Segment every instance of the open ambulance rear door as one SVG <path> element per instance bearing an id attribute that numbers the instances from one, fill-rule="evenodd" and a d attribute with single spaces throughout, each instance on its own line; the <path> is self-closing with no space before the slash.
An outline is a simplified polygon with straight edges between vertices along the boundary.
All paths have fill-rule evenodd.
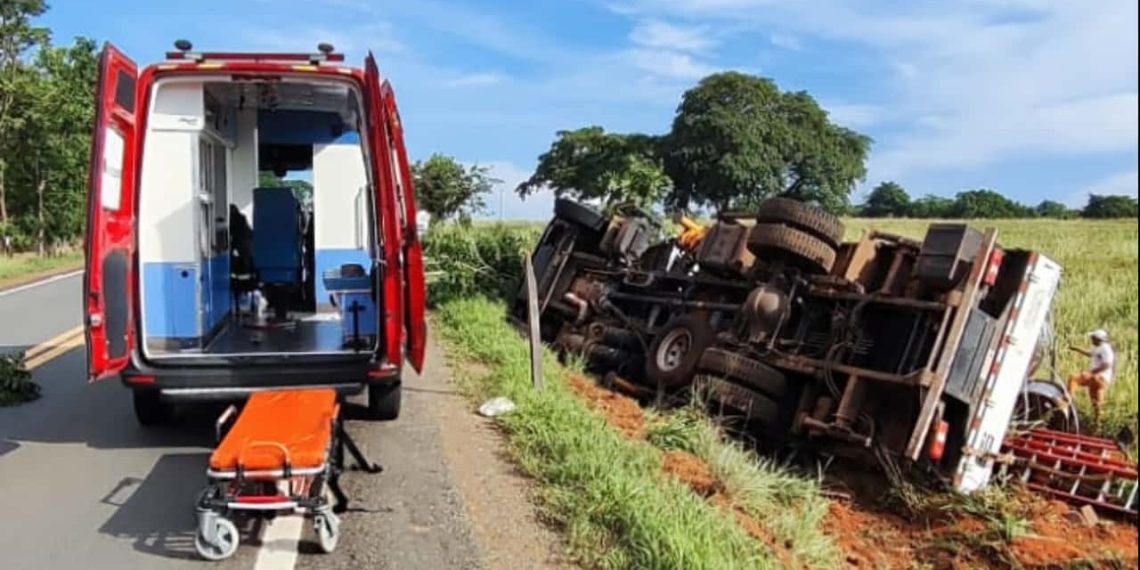
<path id="1" fill-rule="evenodd" d="M 126 367 L 136 342 L 131 301 L 134 297 L 136 237 L 135 232 L 138 124 L 137 93 L 138 67 L 112 44 L 106 44 L 100 56 L 93 135 L 89 168 L 89 190 L 87 216 L 84 298 L 89 381 L 116 375 Z"/>
<path id="2" fill-rule="evenodd" d="M 394 92 L 389 82 L 385 81 L 381 87 L 388 146 L 394 166 L 396 199 L 400 205 L 401 243 L 402 266 L 405 283 L 405 296 L 404 301 L 407 355 L 416 372 L 422 371 L 426 347 L 426 290 L 422 243 L 419 238 L 417 224 L 417 211 L 412 175 L 407 155 L 402 126 Z"/>

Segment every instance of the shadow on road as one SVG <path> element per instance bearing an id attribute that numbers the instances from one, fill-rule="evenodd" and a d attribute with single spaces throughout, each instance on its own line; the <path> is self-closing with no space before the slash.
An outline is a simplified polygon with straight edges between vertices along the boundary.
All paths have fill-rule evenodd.
<path id="1" fill-rule="evenodd" d="M 52 443 L 82 443 L 96 449 L 117 449 L 178 447 L 211 448 L 215 445 L 213 423 L 222 406 L 195 406 L 180 410 L 171 425 L 147 428 L 140 427 L 134 416 L 130 391 L 114 379 L 89 384 L 85 377 L 85 355 L 82 349 L 76 349 L 34 370 L 33 380 L 41 386 L 41 396 L 38 400 L 18 406 L 0 409 L 0 457 L 18 448 L 21 442 Z"/>
<path id="2" fill-rule="evenodd" d="M 194 501 L 205 480 L 203 471 L 208 459 L 208 453 L 167 454 L 160 458 L 145 479 L 125 478 L 100 501 L 116 508 L 114 514 L 99 528 L 99 532 L 118 538 L 131 538 L 135 549 L 145 553 L 174 558 L 196 558 L 193 544 L 195 529 Z"/>

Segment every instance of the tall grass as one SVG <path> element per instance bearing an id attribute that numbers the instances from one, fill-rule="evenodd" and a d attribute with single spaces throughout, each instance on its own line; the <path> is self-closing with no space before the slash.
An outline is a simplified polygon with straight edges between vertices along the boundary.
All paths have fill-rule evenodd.
<path id="1" fill-rule="evenodd" d="M 41 257 L 33 254 L 17 254 L 11 257 L 0 255 L 0 282 L 14 280 L 26 276 L 58 270 L 71 267 L 78 268 L 83 264 L 83 253 L 79 251 L 56 256 Z"/>
<path id="2" fill-rule="evenodd" d="M 978 228 L 995 227 L 998 231 L 998 240 L 1003 246 L 1036 250 L 1059 262 L 1064 269 L 1062 287 L 1054 305 L 1059 348 L 1057 373 L 1063 382 L 1068 375 L 1088 367 L 1087 357 L 1064 349 L 1068 344 L 1088 347 L 1087 332 L 1102 327 L 1110 332 L 1117 355 L 1116 381 L 1106 405 L 1104 418 L 1099 430 L 1104 435 L 1114 435 L 1125 426 L 1137 434 L 1138 388 L 1138 258 L 1138 220 L 1095 221 L 1091 220 L 970 220 L 969 224 Z M 847 239 L 855 239 L 863 229 L 875 228 L 921 239 L 930 220 L 847 219 Z M 1088 396 L 1082 391 L 1077 398 L 1084 416 L 1091 417 Z"/>
<path id="3" fill-rule="evenodd" d="M 730 515 L 705 502 L 682 484 L 661 475 L 661 452 L 649 444 L 625 439 L 567 389 L 567 372 L 548 351 L 544 353 L 545 389 L 536 392 L 531 385 L 527 343 L 505 322 L 503 305 L 478 297 L 443 302 L 435 313 L 444 337 L 452 346 L 452 355 L 464 360 L 454 369 L 475 397 L 506 396 L 518 404 L 516 412 L 502 417 L 502 424 L 509 436 L 509 449 L 522 468 L 540 483 L 540 499 L 551 518 L 565 527 L 573 556 L 588 566 L 609 569 L 734 569 L 779 567 L 772 554 L 744 532 Z M 465 361 L 476 361 L 485 368 L 481 373 Z"/>

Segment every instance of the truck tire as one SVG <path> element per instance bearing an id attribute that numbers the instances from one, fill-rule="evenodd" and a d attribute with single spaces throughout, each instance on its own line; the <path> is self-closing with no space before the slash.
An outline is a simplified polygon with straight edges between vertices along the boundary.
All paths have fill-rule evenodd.
<path id="1" fill-rule="evenodd" d="M 132 391 L 134 415 L 141 426 L 148 427 L 166 424 L 171 420 L 173 408 L 170 403 L 162 401 L 158 390 L 148 390 L 136 389 Z"/>
<path id="2" fill-rule="evenodd" d="M 817 207 L 791 199 L 775 197 L 764 200 L 759 206 L 756 219 L 758 223 L 771 224 L 783 224 L 810 234 L 837 249 L 841 245 L 845 232 L 845 227 L 839 218 Z"/>
<path id="3" fill-rule="evenodd" d="M 826 274 L 831 270 L 837 255 L 837 249 L 822 240 L 806 232 L 782 225 L 768 224 L 758 224 L 751 229 L 748 240 L 748 248 L 757 258 L 758 262 L 768 262 L 777 259 L 809 273 Z"/>
<path id="4" fill-rule="evenodd" d="M 646 376 L 652 385 L 673 389 L 690 383 L 697 369 L 702 354 L 714 341 L 714 332 L 706 321 L 690 314 L 684 314 L 675 317 L 663 326 L 649 347 L 646 362 Z"/>
<path id="5" fill-rule="evenodd" d="M 702 355 L 699 366 L 700 373 L 729 379 L 746 387 L 758 391 L 771 398 L 778 401 L 786 395 L 788 387 L 785 375 L 780 371 L 753 359 L 719 348 L 709 348 Z"/>
<path id="6" fill-rule="evenodd" d="M 694 379 L 694 388 L 701 399 L 707 403 L 714 403 L 732 410 L 743 415 L 747 420 L 754 421 L 770 428 L 778 425 L 781 417 L 780 408 L 776 401 L 758 392 L 753 391 L 731 381 L 722 379 L 712 375 L 698 374 Z"/>
<path id="7" fill-rule="evenodd" d="M 368 389 L 368 415 L 372 420 L 383 421 L 396 420 L 400 415 L 402 396 L 402 383 L 389 383 L 369 384 Z"/>
<path id="8" fill-rule="evenodd" d="M 566 221 L 585 227 L 598 232 L 604 231 L 609 220 L 600 213 L 592 208 L 585 206 L 564 198 L 560 198 L 555 200 L 554 211 L 555 216 Z"/>

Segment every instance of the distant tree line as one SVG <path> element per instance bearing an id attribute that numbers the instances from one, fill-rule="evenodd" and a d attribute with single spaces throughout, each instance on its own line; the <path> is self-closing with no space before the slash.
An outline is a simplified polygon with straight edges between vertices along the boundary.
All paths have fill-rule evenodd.
<path id="1" fill-rule="evenodd" d="M 1136 198 L 1128 196 L 1090 194 L 1086 205 L 1080 209 L 1072 209 L 1057 201 L 1045 200 L 1035 206 L 1024 205 L 992 190 L 984 189 L 964 191 L 951 198 L 928 195 L 913 201 L 902 185 L 890 181 L 879 184 L 872 190 L 864 204 L 854 209 L 854 215 L 873 218 L 895 217 L 900 218 L 946 218 L 963 219 L 986 218 L 1037 218 L 1060 219 L 1088 218 L 1093 219 L 1138 218 L 1138 204 Z"/>
<path id="2" fill-rule="evenodd" d="M 82 234 L 85 222 L 86 175 L 93 114 L 93 94 L 96 76 L 97 58 L 95 41 L 77 37 L 70 46 L 54 46 L 48 29 L 34 25 L 33 19 L 47 10 L 43 0 L 4 0 L 0 5 L 0 250 L 37 250 L 43 255 L 58 246 L 77 241 Z"/>

